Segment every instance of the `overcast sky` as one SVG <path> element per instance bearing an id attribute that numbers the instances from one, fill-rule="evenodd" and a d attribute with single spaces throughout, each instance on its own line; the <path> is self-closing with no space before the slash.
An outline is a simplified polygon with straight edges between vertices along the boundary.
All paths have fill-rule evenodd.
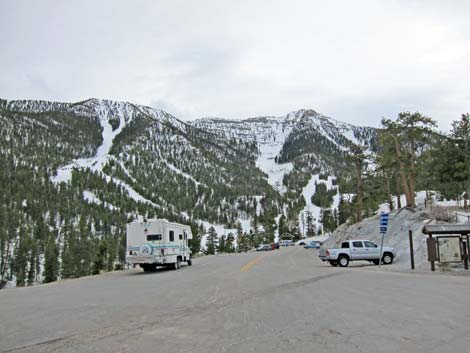
<path id="1" fill-rule="evenodd" d="M 448 130 L 451 122 L 470 109 L 470 1 L 411 0 L 355 1 L 194 0 L 144 1 L 0 1 L 0 97 L 8 99 L 22 98 L 73 101 L 91 97 L 117 99 L 162 108 L 185 120 L 206 116 L 241 118 L 264 115 L 281 115 L 303 108 L 310 108 L 339 120 L 362 125 L 378 126 L 382 116 L 394 117 L 402 110 L 420 111 L 438 120 L 441 129 Z"/>

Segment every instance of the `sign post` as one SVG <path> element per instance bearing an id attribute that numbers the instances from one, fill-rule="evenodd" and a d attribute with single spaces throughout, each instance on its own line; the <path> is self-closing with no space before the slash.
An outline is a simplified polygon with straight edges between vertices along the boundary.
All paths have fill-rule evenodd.
<path id="1" fill-rule="evenodd" d="M 384 237 L 387 231 L 388 223 L 388 218 L 389 214 L 384 212 L 381 212 L 380 217 L 380 223 L 381 243 L 380 251 L 379 264 L 379 269 L 381 266 L 382 259 L 383 247 Z"/>

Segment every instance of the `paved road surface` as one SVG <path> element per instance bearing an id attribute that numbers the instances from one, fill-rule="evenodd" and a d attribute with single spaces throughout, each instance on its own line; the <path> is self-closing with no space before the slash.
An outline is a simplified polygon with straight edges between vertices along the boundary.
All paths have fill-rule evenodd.
<path id="1" fill-rule="evenodd" d="M 354 266 L 347 268 L 334 268 L 319 262 L 316 250 L 305 250 L 299 247 L 292 247 L 273 252 L 215 256 L 196 259 L 193 266 L 176 271 L 164 270 L 149 274 L 136 270 L 112 273 L 29 288 L 19 288 L 0 291 L 0 352 L 166 352 L 236 353 L 263 352 L 372 352 L 424 352 L 429 353 L 470 352 L 470 277 L 433 274 L 407 274 L 380 270 L 374 266 Z"/>

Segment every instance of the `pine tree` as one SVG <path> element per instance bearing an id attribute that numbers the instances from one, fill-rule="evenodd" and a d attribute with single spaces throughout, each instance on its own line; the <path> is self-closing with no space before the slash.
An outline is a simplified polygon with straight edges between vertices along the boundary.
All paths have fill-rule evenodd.
<path id="1" fill-rule="evenodd" d="M 225 235 L 223 235 L 219 238 L 219 242 L 217 246 L 216 251 L 219 253 L 225 253 L 226 251 L 226 239 Z"/>
<path id="2" fill-rule="evenodd" d="M 450 136 L 434 146 L 430 152 L 431 158 L 430 162 L 431 166 L 430 170 L 438 185 L 437 189 L 447 198 L 457 198 L 465 191 L 470 196 L 470 114 L 463 114 L 460 120 L 453 121 Z M 468 204 L 468 195 L 467 197 L 467 206 Z"/>
<path id="3" fill-rule="evenodd" d="M 247 234 L 245 233 L 243 233 L 238 235 L 237 240 L 238 244 L 238 248 L 239 252 L 246 252 L 251 248 L 250 241 Z"/>
<path id="4" fill-rule="evenodd" d="M 311 237 L 315 235 L 316 231 L 316 226 L 314 222 L 315 220 L 313 216 L 311 210 L 310 212 L 309 210 L 305 212 L 305 219 L 306 233 L 307 237 Z"/>
<path id="5" fill-rule="evenodd" d="M 234 235 L 230 232 L 227 236 L 226 244 L 225 245 L 226 252 L 231 253 L 233 253 L 235 250 L 234 243 L 235 239 Z"/>
<path id="6" fill-rule="evenodd" d="M 387 150 L 394 149 L 394 156 L 397 163 L 402 187 L 406 197 L 407 207 L 415 207 L 415 190 L 417 171 L 417 160 L 424 146 L 430 143 L 431 139 L 435 134 L 434 129 L 436 125 L 435 121 L 430 118 L 425 116 L 418 112 L 415 113 L 401 112 L 396 121 L 389 119 L 382 119 L 382 124 L 384 128 L 381 133 L 381 141 L 386 146 L 391 146 Z"/>
<path id="7" fill-rule="evenodd" d="M 206 254 L 211 254 L 211 255 L 215 254 L 216 249 L 218 245 L 218 236 L 213 226 L 212 225 L 209 229 L 207 236 L 207 239 Z"/>
<path id="8" fill-rule="evenodd" d="M 321 222 L 323 226 L 323 231 L 328 233 L 334 231 L 337 227 L 336 219 L 334 215 L 330 209 L 322 209 L 321 212 Z M 320 228 L 318 231 L 319 235 L 320 233 Z"/>
<path id="9" fill-rule="evenodd" d="M 341 198 L 338 207 L 338 223 L 339 225 L 343 224 L 347 222 L 351 216 L 350 203 L 346 201 L 342 196 Z"/>
<path id="10" fill-rule="evenodd" d="M 77 271 L 76 256 L 77 252 L 76 239 L 76 235 L 74 230 L 69 228 L 69 225 L 64 225 L 64 243 L 61 255 L 61 265 L 62 263 L 61 273 L 63 278 L 73 278 L 77 276 Z"/>
<path id="11" fill-rule="evenodd" d="M 19 231 L 18 243 L 19 243 L 15 250 L 15 259 L 13 263 L 13 271 L 16 277 L 17 286 L 21 287 L 25 285 L 26 277 L 26 272 L 28 263 L 29 241 L 28 231 L 26 228 L 22 227 Z"/>
<path id="12" fill-rule="evenodd" d="M 53 235 L 49 235 L 46 245 L 45 252 L 44 275 L 44 282 L 47 283 L 52 282 L 57 280 L 59 271 L 59 264 L 58 260 L 59 256 L 59 249 L 56 243 Z"/>

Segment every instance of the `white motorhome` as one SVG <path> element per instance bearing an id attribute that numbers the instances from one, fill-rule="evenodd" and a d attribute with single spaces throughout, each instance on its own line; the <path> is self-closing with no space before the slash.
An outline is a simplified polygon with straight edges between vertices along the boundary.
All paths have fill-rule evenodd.
<path id="1" fill-rule="evenodd" d="M 192 238 L 192 233 L 189 226 L 170 222 L 164 219 L 150 219 L 152 220 L 137 221 L 127 224 L 126 235 L 127 248 L 126 255 L 126 262 L 130 265 L 139 265 L 146 272 L 156 271 L 157 266 L 170 266 L 175 270 L 180 268 L 182 262 L 186 262 L 190 266 L 192 265 L 191 254 L 188 244 L 188 240 Z"/>

